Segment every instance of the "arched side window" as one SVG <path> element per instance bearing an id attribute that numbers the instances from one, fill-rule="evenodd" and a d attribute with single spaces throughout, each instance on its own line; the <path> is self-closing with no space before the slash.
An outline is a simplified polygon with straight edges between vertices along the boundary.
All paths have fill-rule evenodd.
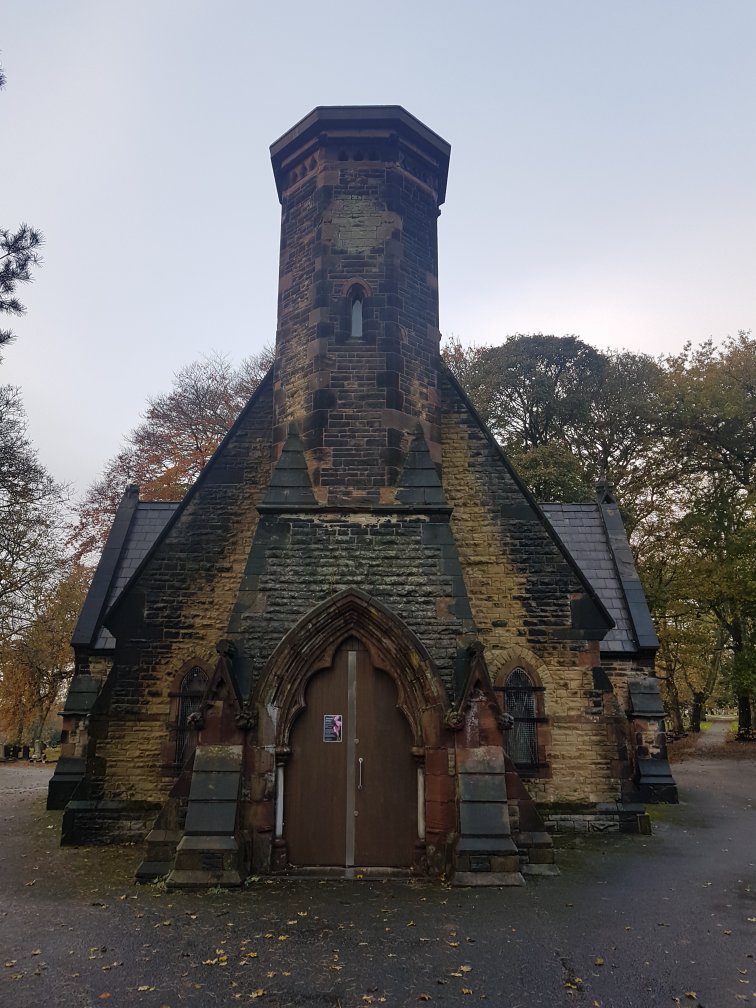
<path id="1" fill-rule="evenodd" d="M 536 773 L 546 766 L 543 750 L 542 726 L 546 721 L 543 708 L 542 688 L 535 685 L 530 675 L 521 667 L 517 667 L 510 672 L 503 687 L 496 689 L 502 698 L 504 710 L 514 718 L 514 726 L 505 733 L 505 747 L 508 755 L 518 769 L 531 773 Z"/>
<path id="2" fill-rule="evenodd" d="M 350 341 L 361 341 L 363 338 L 363 312 L 364 292 L 361 287 L 355 285 L 350 290 L 348 296 L 351 301 L 351 318 L 350 333 L 349 337 Z"/>
<path id="3" fill-rule="evenodd" d="M 176 724 L 175 751 L 174 763 L 178 766 L 182 766 L 188 754 L 187 747 L 189 732 L 188 724 L 190 715 L 199 710 L 208 682 L 208 675 L 200 665 L 193 665 L 186 673 L 181 681 L 178 697 L 178 706 Z"/>
<path id="4" fill-rule="evenodd" d="M 341 281 L 337 288 L 340 302 L 339 319 L 335 334 L 338 345 L 353 344 L 374 344 L 378 328 L 374 317 L 373 292 L 367 281 L 362 276 L 351 276 Z"/>

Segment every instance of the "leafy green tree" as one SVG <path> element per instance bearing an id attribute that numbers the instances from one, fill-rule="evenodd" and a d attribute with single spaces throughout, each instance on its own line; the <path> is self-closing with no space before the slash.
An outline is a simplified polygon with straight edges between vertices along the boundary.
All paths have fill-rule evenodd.
<path id="1" fill-rule="evenodd" d="M 46 638 L 48 654 L 52 649 L 54 639 L 58 655 L 65 652 L 65 663 L 70 661 L 70 633 L 66 630 L 60 637 L 60 625 L 49 608 L 51 596 L 66 571 L 65 538 L 67 511 L 67 491 L 54 480 L 39 462 L 26 433 L 26 419 L 19 390 L 10 386 L 0 386 L 0 723 L 19 741 L 40 713 L 44 715 L 53 701 L 39 673 L 35 680 L 30 673 L 31 643 Z M 45 674 L 55 671 L 52 664 Z"/>
<path id="2" fill-rule="evenodd" d="M 752 730 L 752 705 L 756 680 L 756 488 L 756 343 L 750 333 L 742 332 L 717 347 L 710 340 L 698 347 L 687 346 L 680 355 L 667 357 L 661 421 L 673 445 L 677 476 L 676 529 L 685 547 L 690 575 L 690 592 L 702 617 L 713 616 L 724 635 L 730 680 L 738 703 L 740 737 L 748 737 Z"/>
<path id="3" fill-rule="evenodd" d="M 541 334 L 527 335 L 519 334 L 508 338 L 502 345 L 484 348 L 478 352 L 475 367 L 470 369 L 466 377 L 467 389 L 485 420 L 498 439 L 510 449 L 523 451 L 564 439 L 568 441 L 571 432 L 586 421 L 592 391 L 599 379 L 603 366 L 602 354 L 573 336 L 559 337 Z"/>
<path id="4" fill-rule="evenodd" d="M 45 596 L 50 583 L 58 578 L 65 564 L 64 541 L 67 503 L 66 488 L 57 483 L 40 463 L 27 436 L 26 419 L 19 390 L 10 386 L 0 386 L 0 644 L 14 637 L 29 623 L 38 599 Z"/>
<path id="5" fill-rule="evenodd" d="M 500 346 L 464 348 L 458 340 L 447 341 L 442 351 L 443 359 L 463 385 L 476 406 L 533 492 L 542 500 L 577 501 L 593 498 L 597 481 L 607 479 L 614 485 L 631 529 L 654 510 L 654 491 L 664 472 L 664 447 L 660 442 L 658 417 L 662 370 L 657 362 L 645 355 L 626 352 L 613 353 L 595 350 L 577 337 L 538 334 L 510 336 Z"/>
<path id="6" fill-rule="evenodd" d="M 445 344 L 444 357 L 538 498 L 571 501 L 591 499 L 596 480 L 606 478 L 614 484 L 642 577 L 645 581 L 660 636 L 659 668 L 666 683 L 676 725 L 681 728 L 681 703 L 705 701 L 724 679 L 730 682 L 738 701 L 741 736 L 749 733 L 756 664 L 754 585 L 756 578 L 756 537 L 754 533 L 754 471 L 756 467 L 756 343 L 746 331 L 716 347 L 712 340 L 657 361 L 641 353 L 596 351 L 575 337 L 513 335 L 498 347 L 464 348 L 457 339 Z"/>
<path id="7" fill-rule="evenodd" d="M 38 251 L 44 240 L 41 232 L 22 222 L 16 231 L 0 228 L 0 314 L 20 316 L 24 314 L 26 309 L 16 295 L 18 284 L 31 282 L 31 267 L 41 265 L 42 261 Z M 0 346 L 9 343 L 15 338 L 12 330 L 0 328 Z M 5 75 L 0 67 L 0 91 L 4 88 L 6 81 Z"/>
<path id="8" fill-rule="evenodd" d="M 23 315 L 26 309 L 16 295 L 18 284 L 31 282 L 31 267 L 41 265 L 42 261 L 38 251 L 44 239 L 40 232 L 23 222 L 16 231 L 0 228 L 0 313 L 18 316 Z M 16 337 L 11 329 L 0 329 L 0 346 L 10 343 Z"/>
<path id="9" fill-rule="evenodd" d="M 756 496 L 753 492 L 742 496 L 729 480 L 707 487 L 691 497 L 689 510 L 680 523 L 688 539 L 690 573 L 695 582 L 694 592 L 702 614 L 712 614 L 724 635 L 723 644 L 730 653 L 730 678 L 739 707 L 739 733 L 746 738 L 752 729 L 751 706 L 755 682 L 753 657 L 756 646 L 756 525 L 754 505 Z"/>
<path id="10" fill-rule="evenodd" d="M 667 523 L 661 517 L 656 527 L 659 537 L 653 549 L 648 550 L 644 571 L 646 590 L 660 644 L 656 662 L 656 672 L 665 689 L 672 730 L 679 734 L 684 730 L 682 705 L 691 709 L 690 728 L 695 731 L 700 730 L 700 716 L 704 705 L 720 688 L 729 668 L 728 637 L 718 621 L 701 601 L 698 581 L 700 574 L 696 569 L 688 544 L 679 536 L 675 518 Z"/>
<path id="11" fill-rule="evenodd" d="M 713 478 L 727 476 L 738 493 L 746 493 L 753 488 L 756 471 L 756 341 L 750 331 L 742 331 L 718 347 L 710 340 L 696 347 L 688 343 L 681 354 L 664 357 L 665 388 L 662 406 L 665 429 L 674 436 L 679 456 L 686 462 L 685 469 L 692 474 L 704 474 Z"/>

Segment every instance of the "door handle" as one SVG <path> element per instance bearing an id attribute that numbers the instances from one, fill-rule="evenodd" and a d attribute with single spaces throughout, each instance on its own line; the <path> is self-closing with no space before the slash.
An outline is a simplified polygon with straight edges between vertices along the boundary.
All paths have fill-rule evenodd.
<path id="1" fill-rule="evenodd" d="M 358 790 L 362 790 L 363 786 L 362 781 L 362 773 L 364 759 L 361 756 L 358 760 Z"/>

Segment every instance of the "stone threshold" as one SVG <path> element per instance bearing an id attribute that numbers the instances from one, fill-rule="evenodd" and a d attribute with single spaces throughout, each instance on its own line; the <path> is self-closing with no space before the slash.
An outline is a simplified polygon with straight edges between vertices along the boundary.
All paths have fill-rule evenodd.
<path id="1" fill-rule="evenodd" d="M 369 867 L 309 866 L 303 867 L 292 867 L 282 872 L 277 872 L 266 877 L 273 879 L 300 879 L 304 878 L 344 880 L 368 880 L 399 879 L 432 880 L 427 876 L 419 876 L 411 868 Z"/>

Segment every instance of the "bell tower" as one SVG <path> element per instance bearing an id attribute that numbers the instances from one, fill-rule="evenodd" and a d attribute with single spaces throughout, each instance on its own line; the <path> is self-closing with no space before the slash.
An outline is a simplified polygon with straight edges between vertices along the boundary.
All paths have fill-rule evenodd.
<path id="1" fill-rule="evenodd" d="M 275 374 L 273 449 L 278 455 L 293 421 L 300 433 L 317 502 L 345 506 L 395 503 L 395 487 L 417 428 L 421 427 L 433 461 L 440 463 L 439 404 L 437 381 L 439 348 L 438 307 L 437 220 L 445 195 L 450 145 L 399 106 L 346 107 L 318 107 L 271 146 L 271 158 L 282 210 Z"/>

